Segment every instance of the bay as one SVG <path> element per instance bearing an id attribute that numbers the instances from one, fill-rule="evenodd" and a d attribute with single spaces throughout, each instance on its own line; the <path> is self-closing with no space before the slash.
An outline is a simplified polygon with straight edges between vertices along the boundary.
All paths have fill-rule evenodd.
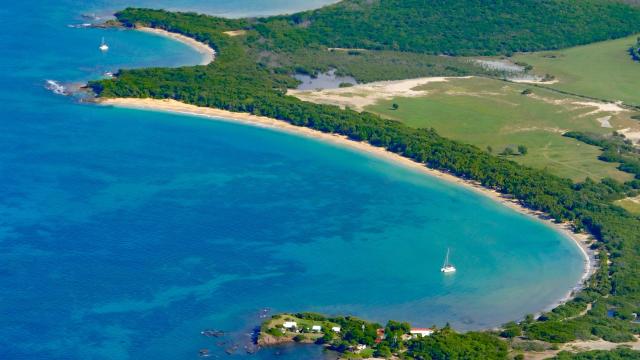
<path id="1" fill-rule="evenodd" d="M 81 13 L 104 14 L 131 5 L 202 11 L 230 16 L 257 15 L 296 11 L 324 3 L 301 1 L 72 1 L 10 3 L 0 10 L 0 103 L 0 349 L 0 359 L 195 359 L 199 349 L 208 348 L 218 357 L 236 343 L 241 356 L 262 309 L 352 314 L 376 321 L 405 320 L 421 326 L 450 322 L 459 330 L 488 328 L 542 309 L 565 294 L 580 279 L 582 258 L 575 245 L 545 224 L 515 212 L 469 190 L 367 155 L 313 140 L 263 129 L 185 116 L 79 104 L 44 89 L 46 79 L 78 84 L 122 67 L 179 66 L 198 63 L 201 56 L 187 46 L 161 37 L 132 31 L 67 28 L 82 21 Z M 291 346 L 260 351 L 254 358 L 329 358 L 316 346 Z M 459 272 L 443 277 L 439 269 L 448 246 Z M 225 339 L 213 340 L 198 334 L 207 327 L 227 330 Z M 105 55 L 96 49 L 104 36 L 111 48 Z"/>

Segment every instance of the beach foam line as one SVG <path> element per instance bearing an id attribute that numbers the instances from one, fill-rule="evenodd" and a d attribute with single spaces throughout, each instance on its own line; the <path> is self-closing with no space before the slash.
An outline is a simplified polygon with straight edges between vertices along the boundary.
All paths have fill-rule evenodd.
<path id="1" fill-rule="evenodd" d="M 596 270 L 595 252 L 589 248 L 588 244 L 591 240 L 591 235 L 584 233 L 573 233 L 570 223 L 556 223 L 542 212 L 529 209 L 523 206 L 515 199 L 491 189 L 486 188 L 476 181 L 462 179 L 446 172 L 429 168 L 423 164 L 389 151 L 383 148 L 374 146 L 368 143 L 351 140 L 342 135 L 327 133 L 305 127 L 295 126 L 285 121 L 246 113 L 233 112 L 219 109 L 204 107 L 188 104 L 171 99 L 129 98 L 106 98 L 97 100 L 100 105 L 174 113 L 186 115 L 203 117 L 211 120 L 237 123 L 265 128 L 313 138 L 365 153 L 404 167 L 416 170 L 422 173 L 448 182 L 466 187 L 522 214 L 529 216 L 551 227 L 572 241 L 579 249 L 584 258 L 584 266 L 582 275 L 577 285 L 571 288 L 567 294 L 541 311 L 548 311 L 572 299 L 579 290 L 583 288 L 585 282 Z"/>
<path id="2" fill-rule="evenodd" d="M 184 43 L 203 55 L 203 58 L 200 65 L 207 65 L 214 61 L 216 55 L 216 51 L 207 44 L 198 41 L 192 38 L 178 33 L 170 32 L 165 30 L 153 28 L 145 27 L 136 27 L 135 30 L 150 33 L 169 38 Z"/>

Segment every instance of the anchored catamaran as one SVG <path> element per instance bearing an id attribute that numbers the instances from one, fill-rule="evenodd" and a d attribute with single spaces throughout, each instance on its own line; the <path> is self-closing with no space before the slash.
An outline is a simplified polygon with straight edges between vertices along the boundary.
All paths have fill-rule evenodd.
<path id="1" fill-rule="evenodd" d="M 441 267 L 441 272 L 446 273 L 451 273 L 456 271 L 456 267 L 449 263 L 449 256 L 450 250 L 448 247 L 446 257 L 442 269 Z"/>

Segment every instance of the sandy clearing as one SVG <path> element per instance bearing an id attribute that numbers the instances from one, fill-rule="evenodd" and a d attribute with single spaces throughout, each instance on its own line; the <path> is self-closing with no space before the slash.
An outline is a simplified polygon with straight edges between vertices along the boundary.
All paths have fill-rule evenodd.
<path id="1" fill-rule="evenodd" d="M 600 123 L 601 127 L 606 128 L 612 128 L 610 121 L 612 117 L 611 115 L 595 119 Z"/>
<path id="2" fill-rule="evenodd" d="M 222 32 L 225 34 L 232 37 L 241 36 L 246 34 L 246 30 L 230 30 L 232 31 L 228 31 Z"/>
<path id="3" fill-rule="evenodd" d="M 584 115 L 591 115 L 603 112 L 615 113 L 615 114 L 628 111 L 628 110 L 622 107 L 620 103 L 608 103 L 591 101 L 589 102 L 574 101 L 573 104 L 585 106 L 590 107 L 595 107 L 596 109 Z"/>
<path id="4" fill-rule="evenodd" d="M 568 110 L 590 109 L 590 111 L 580 115 L 580 117 L 584 117 L 604 112 L 605 113 L 611 113 L 614 115 L 629 111 L 621 106 L 621 103 L 610 103 L 590 101 L 576 101 L 569 98 L 559 99 L 553 99 L 538 95 L 534 93 L 528 96 L 532 98 L 550 104 L 559 106 L 563 105 L 567 107 Z M 611 116 L 608 116 L 597 119 L 601 124 L 602 127 L 612 127 L 610 121 L 612 117 Z"/>
<path id="5" fill-rule="evenodd" d="M 474 77 L 468 76 L 466 77 L 430 77 L 393 81 L 384 81 L 361 84 L 346 88 L 317 90 L 289 90 L 288 94 L 297 97 L 302 100 L 317 103 L 336 105 L 343 107 L 349 107 L 359 111 L 363 110 L 368 106 L 373 105 L 380 101 L 392 99 L 398 97 L 420 97 L 430 95 L 429 90 L 416 90 L 417 87 L 431 83 L 440 82 L 447 82 L 453 79 L 469 79 Z M 591 101 L 576 101 L 570 98 L 560 99 L 549 98 L 533 93 L 529 97 L 552 105 L 563 106 L 570 111 L 585 109 L 592 110 L 579 116 L 588 116 L 603 112 L 616 115 L 627 110 L 618 103 L 607 103 Z M 454 90 L 448 90 L 445 94 L 453 96 L 471 96 L 480 97 L 491 96 L 496 99 L 503 95 L 494 92 L 476 93 Z M 610 122 L 611 118 L 600 121 L 602 127 L 613 127 Z M 520 80 L 512 82 L 523 82 Z"/>
<path id="6" fill-rule="evenodd" d="M 527 96 L 536 100 L 544 102 L 548 104 L 560 106 L 558 105 L 568 105 L 572 104 L 571 100 L 567 99 L 553 99 L 538 95 L 535 92 Z M 576 107 L 570 110 L 576 109 L 579 107 Z"/>
<path id="7" fill-rule="evenodd" d="M 617 131 L 619 133 L 623 135 L 634 143 L 636 147 L 640 147 L 640 133 L 637 129 L 625 128 Z"/>
<path id="8" fill-rule="evenodd" d="M 302 100 L 319 103 L 338 105 L 342 107 L 350 107 L 362 111 L 367 106 L 372 105 L 381 100 L 389 100 L 396 97 L 416 97 L 428 95 L 428 91 L 424 90 L 415 90 L 416 87 L 436 82 L 446 82 L 452 79 L 467 79 L 472 77 L 426 77 L 412 79 L 393 81 L 383 81 L 357 85 L 348 88 L 330 89 L 315 91 L 290 90 L 286 93 L 299 98 Z"/>
<path id="9" fill-rule="evenodd" d="M 627 201 L 631 202 L 635 204 L 640 204 L 640 196 L 635 196 L 637 197 L 628 197 L 624 199 L 618 200 L 619 201 Z"/>

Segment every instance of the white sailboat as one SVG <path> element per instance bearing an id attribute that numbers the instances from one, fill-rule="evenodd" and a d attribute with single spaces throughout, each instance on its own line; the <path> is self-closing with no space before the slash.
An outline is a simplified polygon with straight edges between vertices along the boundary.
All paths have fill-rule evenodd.
<path id="1" fill-rule="evenodd" d="M 456 271 L 456 267 L 449 263 L 449 259 L 450 249 L 448 248 L 444 263 L 441 269 L 441 272 L 444 273 L 451 273 Z"/>
<path id="2" fill-rule="evenodd" d="M 108 51 L 109 50 L 109 46 L 105 43 L 104 36 L 102 39 L 101 45 L 99 47 L 100 50 L 104 52 Z"/>

